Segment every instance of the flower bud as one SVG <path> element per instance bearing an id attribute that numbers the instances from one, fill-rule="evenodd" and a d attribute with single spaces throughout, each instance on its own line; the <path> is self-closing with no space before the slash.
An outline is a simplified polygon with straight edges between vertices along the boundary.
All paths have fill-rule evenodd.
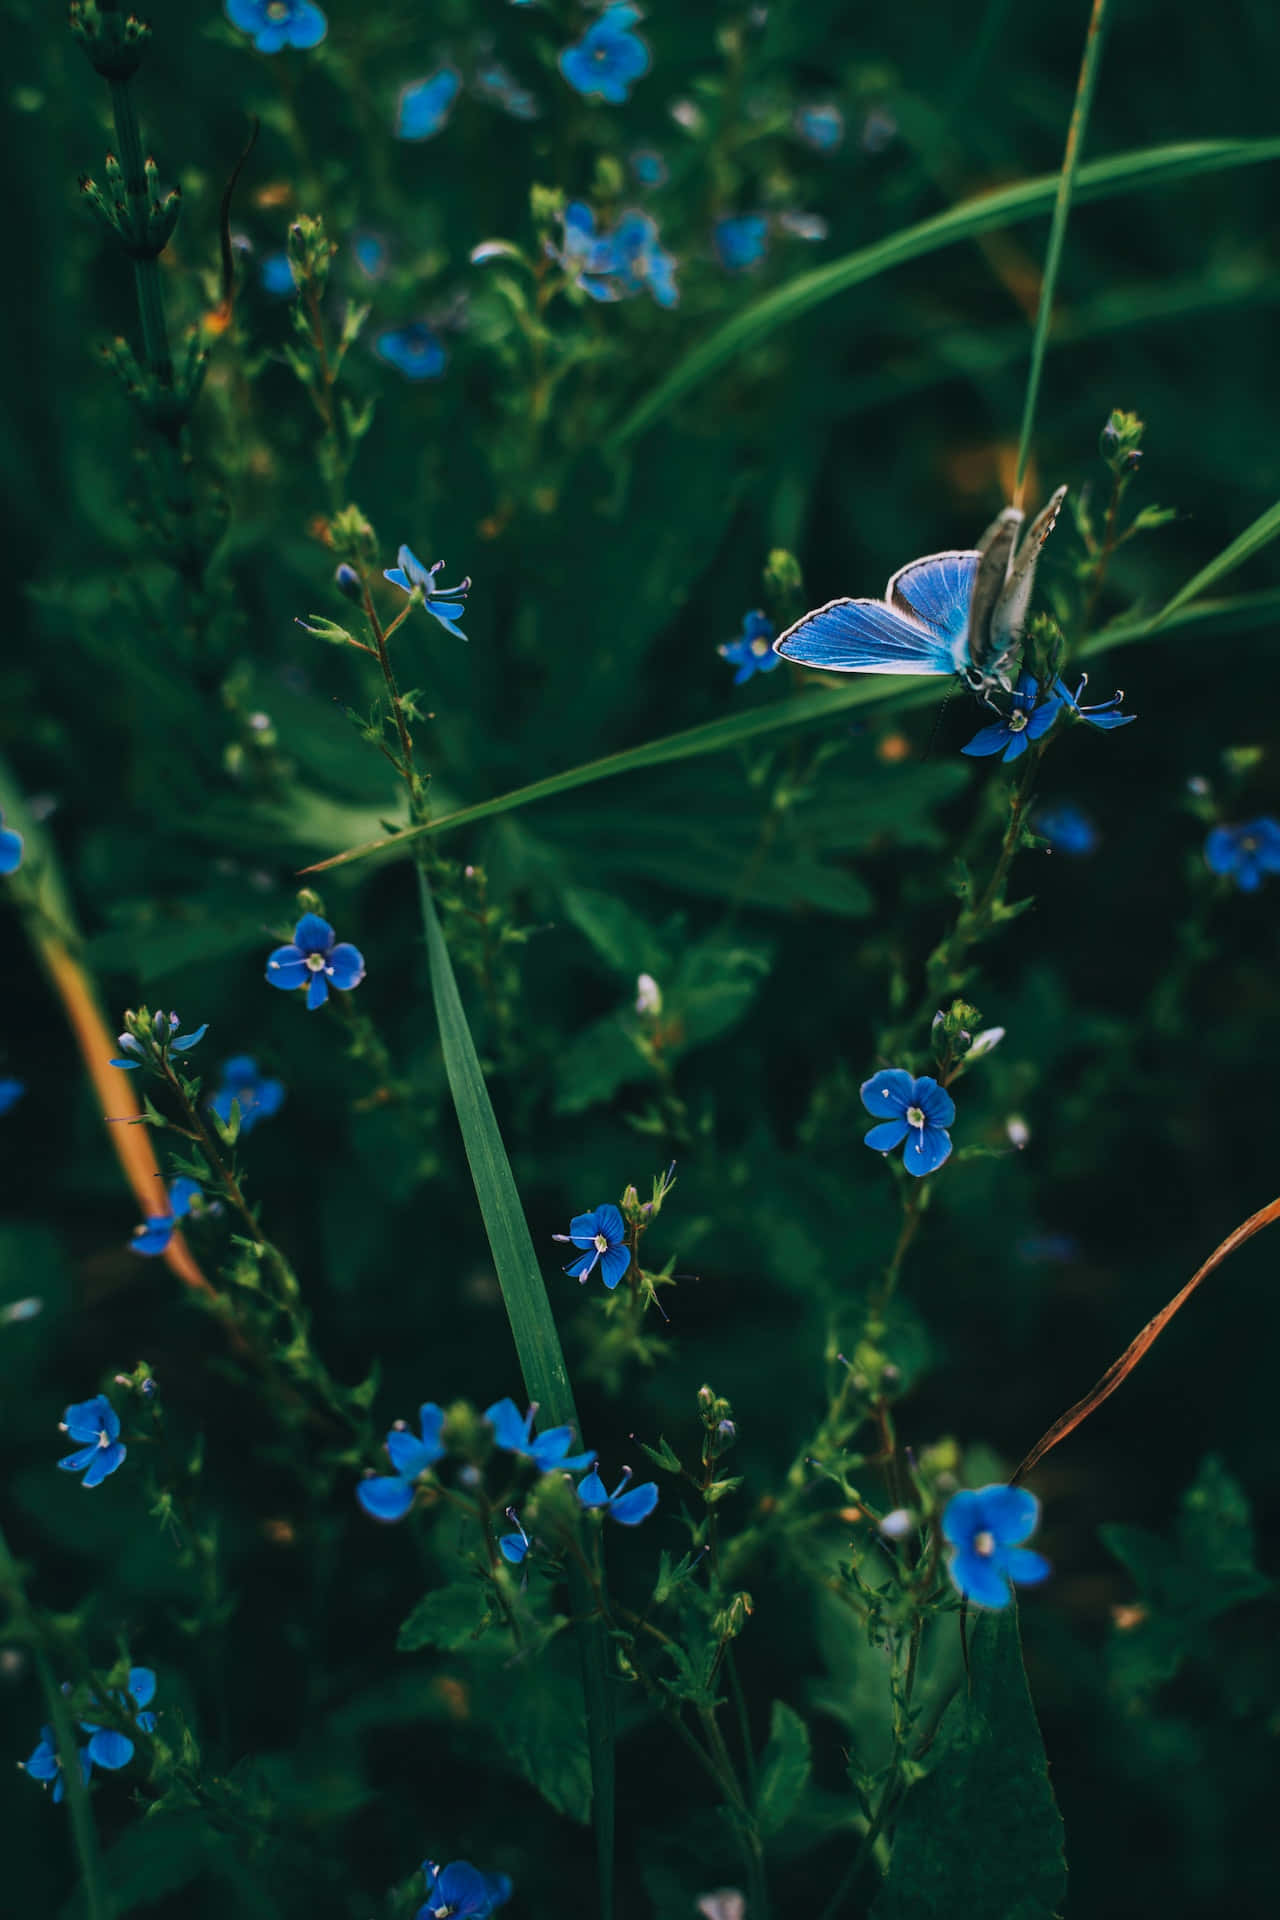
<path id="1" fill-rule="evenodd" d="M 337 568 L 334 575 L 334 583 L 340 593 L 352 601 L 359 602 L 361 598 L 361 587 L 359 577 L 354 568 L 346 562 L 342 562 Z"/>

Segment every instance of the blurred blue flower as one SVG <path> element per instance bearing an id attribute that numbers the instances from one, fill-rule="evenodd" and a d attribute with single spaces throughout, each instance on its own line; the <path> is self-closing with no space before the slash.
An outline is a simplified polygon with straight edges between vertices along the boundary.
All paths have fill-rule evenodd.
<path id="1" fill-rule="evenodd" d="M 3 827 L 3 812 L 0 810 L 0 875 L 7 875 L 13 873 L 20 867 L 23 857 L 24 843 L 23 836 L 13 830 Z"/>
<path id="2" fill-rule="evenodd" d="M 235 1056 L 223 1063 L 221 1070 L 222 1084 L 209 1099 L 208 1106 L 225 1124 L 229 1122 L 233 1101 L 239 1105 L 241 1134 L 247 1134 L 264 1118 L 270 1117 L 278 1111 L 285 1097 L 285 1089 L 282 1081 L 261 1076 L 253 1056 Z"/>
<path id="3" fill-rule="evenodd" d="M 66 1409 L 60 1426 L 78 1446 L 78 1451 L 59 1460 L 56 1464 L 65 1471 L 85 1471 L 82 1483 L 85 1487 L 95 1487 L 119 1468 L 126 1456 L 127 1449 L 119 1440 L 120 1420 L 107 1397 L 100 1394 L 85 1402 L 73 1404 Z"/>
<path id="4" fill-rule="evenodd" d="M 676 258 L 658 246 L 658 228 L 652 216 L 632 208 L 621 215 L 611 236 L 616 253 L 625 293 L 634 293 L 646 288 L 659 306 L 669 309 L 678 304 L 679 294 L 675 280 Z"/>
<path id="5" fill-rule="evenodd" d="M 440 1920 L 440 1916 L 448 1916 L 448 1920 L 486 1920 L 511 1897 L 513 1883 L 506 1874 L 486 1875 L 466 1861 L 453 1862 L 442 1868 L 429 1861 L 423 1863 L 427 1898 L 414 1920 Z"/>
<path id="6" fill-rule="evenodd" d="M 278 251 L 265 256 L 260 263 L 259 274 L 262 287 L 271 297 L 284 298 L 293 297 L 298 290 L 293 274 L 288 253 L 284 251 Z"/>
<path id="7" fill-rule="evenodd" d="M 327 33 L 327 18 L 313 0 L 225 0 L 225 10 L 231 23 L 240 30 L 253 36 L 254 46 L 260 52 L 273 55 L 287 47 L 308 49 L 318 45 Z"/>
<path id="8" fill-rule="evenodd" d="M 415 1437 L 401 1421 L 386 1436 L 386 1448 L 395 1472 L 392 1476 L 371 1476 L 360 1482 L 355 1491 L 359 1502 L 370 1515 L 379 1520 L 393 1522 L 403 1518 L 413 1504 L 418 1478 L 441 1459 L 446 1451 L 441 1438 L 445 1415 L 437 1403 L 424 1403 L 419 1410 L 420 1437 Z"/>
<path id="9" fill-rule="evenodd" d="M 885 1123 L 872 1128 L 864 1138 L 864 1144 L 876 1151 L 888 1154 L 906 1140 L 903 1163 L 909 1173 L 920 1177 L 938 1169 L 951 1154 L 952 1144 L 947 1130 L 956 1118 L 953 1098 L 931 1076 L 914 1077 L 903 1069 L 882 1070 L 863 1084 L 860 1091 L 863 1104 L 870 1113 L 883 1117 Z"/>
<path id="10" fill-rule="evenodd" d="M 1073 856 L 1085 856 L 1096 850 L 1099 837 L 1095 824 L 1083 810 L 1068 801 L 1036 810 L 1031 821 L 1032 829 L 1056 851 Z"/>
<path id="11" fill-rule="evenodd" d="M 796 110 L 793 125 L 798 137 L 817 151 L 827 153 L 836 151 L 843 142 L 845 130 L 844 118 L 839 109 L 833 102 L 803 104 Z"/>
<path id="12" fill-rule="evenodd" d="M 410 595 L 416 589 L 421 592 L 423 609 L 450 633 L 463 640 L 468 638 L 455 623 L 462 618 L 466 609 L 463 604 L 472 584 L 468 575 L 453 589 L 435 586 L 435 577 L 444 567 L 444 561 L 436 562 L 429 568 L 425 567 L 405 544 L 398 549 L 397 567 L 384 571 L 384 578 Z"/>
<path id="13" fill-rule="evenodd" d="M 647 45 L 629 29 L 641 18 L 638 10 L 628 5 L 616 5 L 610 7 L 587 31 L 582 40 L 560 54 L 558 64 L 562 75 L 575 90 L 587 97 L 599 96 L 613 105 L 627 101 L 630 86 L 649 69 L 650 55 Z"/>
<path id="14" fill-rule="evenodd" d="M 1116 692 L 1109 701 L 1088 707 L 1081 705 L 1081 696 L 1087 683 L 1088 674 L 1083 674 L 1073 695 L 1060 679 L 1054 682 L 1053 695 L 1078 717 L 1099 730 L 1111 730 L 1129 723 L 1138 716 L 1121 714 L 1118 709 L 1124 698 L 1123 692 Z"/>
<path id="15" fill-rule="evenodd" d="M 369 230 L 361 230 L 354 235 L 351 243 L 353 255 L 362 274 L 372 282 L 383 277 L 387 269 L 389 253 L 386 241 L 378 234 Z"/>
<path id="16" fill-rule="evenodd" d="M 12 1077 L 0 1078 L 0 1115 L 5 1114 L 13 1108 L 26 1092 L 26 1084 L 19 1079 Z"/>
<path id="17" fill-rule="evenodd" d="M 1204 853 L 1209 868 L 1217 874 L 1231 877 L 1240 890 L 1250 892 L 1257 891 L 1265 874 L 1280 872 L 1280 824 L 1270 817 L 1262 816 L 1241 825 L 1220 825 L 1213 828 L 1206 838 Z"/>
<path id="18" fill-rule="evenodd" d="M 437 333 L 424 322 L 413 322 L 378 333 L 373 343 L 375 353 L 404 376 L 414 382 L 441 377 L 447 364 L 447 353 Z"/>
<path id="19" fill-rule="evenodd" d="M 1012 695 L 1009 714 L 980 730 L 961 751 L 970 756 L 986 756 L 999 753 L 1003 761 L 1010 762 L 1025 753 L 1028 743 L 1043 736 L 1053 724 L 1067 697 L 1059 681 L 1052 692 L 1044 692 L 1032 673 L 1024 670 L 1020 675 Z"/>
<path id="20" fill-rule="evenodd" d="M 394 136 L 405 141 L 423 141 L 441 131 L 448 118 L 461 86 L 460 77 L 454 69 L 445 66 L 429 77 L 409 83 L 401 89 L 398 99 Z"/>
<path id="21" fill-rule="evenodd" d="M 65 1780 L 52 1728 L 46 1725 L 41 1728 L 39 1743 L 27 1761 L 20 1764 L 31 1777 L 46 1785 L 53 1783 L 52 1801 L 56 1804 L 62 1803 L 65 1793 Z M 87 1786 L 92 1770 L 92 1766 L 87 1747 L 77 1749 L 82 1780 Z"/>
<path id="22" fill-rule="evenodd" d="M 590 1451 L 571 1455 L 572 1429 L 567 1425 L 549 1429 L 534 1439 L 532 1435 L 533 1421 L 537 1410 L 535 1405 L 522 1417 L 511 1398 L 505 1398 L 485 1409 L 483 1416 L 493 1427 L 496 1447 L 531 1461 L 541 1473 L 555 1470 L 576 1471 L 591 1464 L 595 1456 Z"/>
<path id="23" fill-rule="evenodd" d="M 584 1508 L 608 1513 L 618 1523 L 628 1526 L 638 1525 L 654 1511 L 658 1503 L 659 1491 L 655 1483 L 646 1483 L 626 1491 L 633 1474 L 631 1468 L 624 1468 L 622 1477 L 612 1494 L 608 1494 L 595 1466 L 577 1485 L 577 1497 Z"/>
<path id="24" fill-rule="evenodd" d="M 775 636 L 775 626 L 762 611 L 756 610 L 744 614 L 741 637 L 720 645 L 716 651 L 737 668 L 732 684 L 741 685 L 758 673 L 770 673 L 782 664 L 782 656 L 773 650 L 772 643 Z"/>
<path id="25" fill-rule="evenodd" d="M 1022 1545 L 1035 1529 L 1039 1518 L 1039 1501 L 1026 1489 L 997 1483 L 981 1489 L 958 1491 L 947 1504 L 942 1517 L 942 1533 L 955 1550 L 949 1562 L 949 1574 L 959 1593 L 978 1605 L 997 1609 L 1008 1604 L 1011 1597 L 1010 1581 L 1020 1585 L 1038 1584 L 1051 1572 L 1047 1559 Z"/>
<path id="26" fill-rule="evenodd" d="M 660 187 L 668 181 L 669 173 L 666 163 L 661 153 L 653 149 L 638 149 L 629 156 L 629 164 L 633 177 L 639 185 L 646 187 Z"/>
<path id="27" fill-rule="evenodd" d="M 613 1291 L 632 1262 L 630 1251 L 624 1244 L 626 1231 L 622 1215 L 615 1205 L 605 1203 L 571 1221 L 570 1231 L 567 1235 L 555 1234 L 554 1240 L 573 1244 L 583 1250 L 565 1267 L 565 1272 L 585 1282 L 598 1263 L 602 1279 L 607 1289 Z"/>
<path id="28" fill-rule="evenodd" d="M 195 1198 L 201 1194 L 201 1188 L 195 1180 L 184 1176 L 172 1182 L 168 1191 L 169 1209 L 166 1214 L 148 1217 L 145 1224 L 134 1229 L 129 1250 L 147 1257 L 162 1255 L 168 1246 L 179 1219 L 189 1214 Z"/>
<path id="29" fill-rule="evenodd" d="M 619 261 L 611 236 L 598 231 L 593 210 L 582 201 L 573 201 L 566 206 L 562 218 L 562 240 L 559 252 L 547 242 L 547 250 L 573 279 L 575 284 L 597 301 L 614 301 L 622 298 L 622 289 L 618 282 Z"/>
<path id="30" fill-rule="evenodd" d="M 335 944 L 336 935 L 330 924 L 315 913 L 306 913 L 295 925 L 293 943 L 274 950 L 268 957 L 265 977 L 269 984 L 286 991 L 307 987 L 307 1010 L 316 1010 L 329 998 L 330 985 L 341 990 L 352 990 L 364 979 L 366 970 L 362 954 L 350 943 Z"/>
<path id="31" fill-rule="evenodd" d="M 86 1751 L 90 1763 L 105 1770 L 116 1771 L 129 1764 L 135 1753 L 134 1743 L 123 1733 L 85 1721 L 80 1723 L 84 1732 L 90 1735 Z M 146 1711 L 157 1690 L 155 1670 L 135 1666 L 130 1671 L 127 1692 L 113 1694 L 114 1699 L 127 1711 L 131 1709 L 136 1727 L 149 1734 L 155 1730 L 156 1714 Z"/>
<path id="32" fill-rule="evenodd" d="M 521 1565 L 530 1551 L 531 1542 L 518 1517 L 514 1507 L 506 1509 L 506 1516 L 513 1524 L 516 1530 L 511 1533 L 500 1536 L 498 1543 L 499 1548 L 504 1557 L 513 1565 Z"/>
<path id="33" fill-rule="evenodd" d="M 541 110 L 536 95 L 521 86 L 507 68 L 497 62 L 491 62 L 474 73 L 473 89 L 477 94 L 517 119 L 528 121 L 537 118 Z"/>
<path id="34" fill-rule="evenodd" d="M 764 257 L 767 249 L 768 221 L 764 215 L 739 215 L 722 217 L 716 221 L 713 230 L 713 246 L 722 265 L 730 271 L 744 271 L 757 265 Z"/>

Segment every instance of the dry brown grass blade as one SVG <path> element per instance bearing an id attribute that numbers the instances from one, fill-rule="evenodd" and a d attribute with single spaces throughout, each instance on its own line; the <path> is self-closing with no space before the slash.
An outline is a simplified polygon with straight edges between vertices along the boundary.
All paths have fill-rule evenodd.
<path id="1" fill-rule="evenodd" d="M 1086 1396 L 1065 1412 L 1036 1443 L 1011 1476 L 1010 1485 L 1017 1484 L 1054 1447 L 1088 1418 L 1128 1377 L 1178 1311 L 1210 1273 L 1257 1232 L 1280 1218 L 1280 1197 L 1248 1218 L 1227 1236 L 1177 1294 L 1146 1325 Z"/>

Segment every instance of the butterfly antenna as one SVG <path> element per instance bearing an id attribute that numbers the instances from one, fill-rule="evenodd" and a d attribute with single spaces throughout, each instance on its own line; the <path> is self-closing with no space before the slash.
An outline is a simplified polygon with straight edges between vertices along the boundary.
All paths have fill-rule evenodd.
<path id="1" fill-rule="evenodd" d="M 922 759 L 922 763 L 929 761 L 933 753 L 944 716 L 947 711 L 955 688 L 950 686 L 936 712 L 935 718 L 929 741 Z"/>

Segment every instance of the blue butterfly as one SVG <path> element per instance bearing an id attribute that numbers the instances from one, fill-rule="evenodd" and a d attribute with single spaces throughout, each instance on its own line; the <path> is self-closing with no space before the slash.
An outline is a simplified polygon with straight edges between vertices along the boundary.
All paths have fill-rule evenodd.
<path id="1" fill-rule="evenodd" d="M 913 561 L 891 577 L 883 600 L 839 598 L 805 615 L 774 642 L 775 651 L 787 659 L 827 671 L 903 674 L 959 674 L 966 686 L 991 707 L 993 690 L 1011 691 L 1010 668 L 1019 651 L 1040 551 L 1056 521 L 1068 489 L 1061 487 L 1019 541 L 1024 516 L 1018 508 L 1007 507 L 987 531 L 976 550 L 943 552 Z"/>

